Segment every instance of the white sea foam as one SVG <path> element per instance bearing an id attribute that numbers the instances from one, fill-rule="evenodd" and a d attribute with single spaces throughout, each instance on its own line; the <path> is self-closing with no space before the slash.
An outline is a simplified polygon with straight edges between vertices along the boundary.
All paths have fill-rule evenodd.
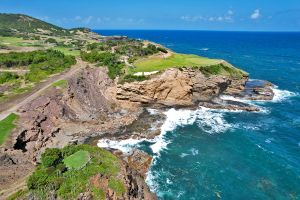
<path id="1" fill-rule="evenodd" d="M 208 48 L 202 48 L 199 50 L 204 51 L 208 51 L 210 49 Z"/>
<path id="2" fill-rule="evenodd" d="M 135 147 L 140 143 L 144 141 L 148 141 L 152 143 L 151 148 L 153 153 L 157 155 L 164 149 L 165 149 L 170 142 L 165 139 L 165 135 L 178 127 L 183 126 L 190 125 L 196 123 L 200 129 L 209 134 L 224 132 L 232 126 L 226 122 L 223 118 L 224 111 L 218 111 L 202 107 L 198 108 L 200 109 L 194 110 L 177 110 L 173 108 L 165 112 L 166 119 L 161 128 L 161 134 L 157 136 L 153 139 L 128 139 L 119 141 L 104 139 L 98 141 L 98 146 L 104 148 L 111 148 L 118 149 L 124 152 L 128 152 Z M 155 110 L 148 110 L 152 114 L 156 114 Z"/>
<path id="3" fill-rule="evenodd" d="M 196 148 L 191 148 L 193 149 L 190 149 L 192 155 L 194 156 L 199 154 L 199 150 L 195 149 Z"/>
<path id="4" fill-rule="evenodd" d="M 150 114 L 151 115 L 155 115 L 159 112 L 155 109 L 147 108 L 147 110 Z"/>
<path id="5" fill-rule="evenodd" d="M 292 92 L 287 90 L 281 90 L 277 88 L 279 87 L 275 86 L 273 89 L 274 94 L 274 98 L 273 98 L 272 102 L 281 102 L 288 99 L 288 98 L 292 97 L 297 96 L 297 93 Z"/>
<path id="6" fill-rule="evenodd" d="M 274 138 L 268 138 L 264 141 L 269 144 L 270 142 L 271 144 L 273 140 L 274 142 Z"/>
<path id="7" fill-rule="evenodd" d="M 138 144 L 146 140 L 144 139 L 139 139 L 141 140 L 135 139 L 130 138 L 130 139 L 123 140 L 119 141 L 113 140 L 103 139 L 98 141 L 97 146 L 103 148 L 110 148 L 117 149 L 125 153 L 129 153 L 132 149 L 134 147 Z"/>
<path id="8" fill-rule="evenodd" d="M 182 158 L 183 158 L 189 155 L 190 154 L 185 153 L 181 153 L 180 156 Z M 300 144 L 300 143 L 299 142 L 299 144 Z"/>

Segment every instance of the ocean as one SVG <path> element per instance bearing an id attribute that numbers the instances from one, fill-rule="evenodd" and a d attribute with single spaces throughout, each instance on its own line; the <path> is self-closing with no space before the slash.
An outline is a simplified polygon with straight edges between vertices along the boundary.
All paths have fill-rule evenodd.
<path id="1" fill-rule="evenodd" d="M 201 108 L 194 110 L 179 110 L 171 109 L 165 112 L 167 118 L 161 129 L 161 135 L 151 141 L 124 141 L 114 146 L 124 149 L 135 147 L 146 151 L 154 157 L 152 165 L 147 178 L 147 182 L 153 192 L 157 194 L 160 199 L 252 199 L 300 199 L 300 33 L 250 32 L 223 32 L 201 31 L 140 31 L 104 30 L 97 32 L 103 35 L 126 35 L 133 38 L 141 38 L 159 43 L 179 53 L 194 54 L 212 58 L 221 58 L 246 71 L 250 74 L 251 79 L 261 79 L 270 81 L 276 85 L 274 100 L 265 102 L 261 101 L 252 101 L 248 102 L 262 108 L 261 112 L 252 113 L 246 112 L 233 112 Z M 155 115 L 155 110 L 150 110 Z"/>

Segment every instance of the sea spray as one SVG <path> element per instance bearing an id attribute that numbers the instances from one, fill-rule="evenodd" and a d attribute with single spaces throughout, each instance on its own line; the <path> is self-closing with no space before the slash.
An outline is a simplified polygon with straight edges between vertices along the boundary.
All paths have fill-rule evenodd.
<path id="1" fill-rule="evenodd" d="M 282 90 L 278 89 L 278 86 L 275 86 L 273 89 L 274 94 L 274 98 L 273 98 L 272 102 L 281 102 L 286 100 L 290 98 L 290 97 L 294 97 L 298 95 L 299 94 L 286 90 Z"/>

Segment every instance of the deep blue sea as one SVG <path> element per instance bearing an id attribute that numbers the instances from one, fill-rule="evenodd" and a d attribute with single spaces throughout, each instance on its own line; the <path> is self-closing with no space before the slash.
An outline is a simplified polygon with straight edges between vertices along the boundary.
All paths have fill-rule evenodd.
<path id="1" fill-rule="evenodd" d="M 153 155 L 154 159 L 151 169 L 148 175 L 147 182 L 160 199 L 282 199 L 300 199 L 300 33 L 229 32 L 190 31 L 96 31 L 104 35 L 126 35 L 130 37 L 146 39 L 162 44 L 175 51 L 181 53 L 195 54 L 212 58 L 221 58 L 250 73 L 251 79 L 262 79 L 270 81 L 279 87 L 275 91 L 276 95 L 274 101 L 264 102 L 250 102 L 261 107 L 263 111 L 258 113 L 218 111 L 201 108 L 197 110 L 179 110 L 171 109 L 166 112 L 167 118 L 162 128 L 162 134 L 154 140 L 141 142 L 131 141 L 131 145 L 135 145 Z"/>

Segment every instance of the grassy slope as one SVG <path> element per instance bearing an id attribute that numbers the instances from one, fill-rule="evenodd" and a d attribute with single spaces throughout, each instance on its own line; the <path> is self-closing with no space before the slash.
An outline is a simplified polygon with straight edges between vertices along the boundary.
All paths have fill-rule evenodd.
<path id="1" fill-rule="evenodd" d="M 51 32 L 56 35 L 66 35 L 70 33 L 66 30 L 57 26 L 48 23 L 35 18 L 20 14 L 0 14 L 0 30 L 6 31 L 6 32 L 13 29 L 18 31 L 22 33 L 33 33 L 37 32 L 37 29 L 43 29 L 43 30 Z"/>
<path id="2" fill-rule="evenodd" d="M 42 46 L 42 43 L 40 41 L 32 40 L 24 40 L 23 38 L 15 37 L 6 37 L 0 36 L 0 46 L 8 46 L 25 47 L 38 47 Z"/>
<path id="3" fill-rule="evenodd" d="M 173 54 L 173 55 L 167 58 L 155 57 L 151 57 L 139 60 L 134 63 L 134 64 L 137 68 L 134 70 L 137 72 L 147 72 L 159 70 L 163 70 L 172 67 L 176 67 L 191 66 L 189 67 L 196 66 L 206 66 L 218 64 L 222 61 L 220 60 L 207 58 L 194 55 L 180 54 Z"/>
<path id="4" fill-rule="evenodd" d="M 95 199 L 106 199 L 103 191 L 107 189 L 105 186 L 98 185 L 93 183 L 92 178 L 99 174 L 103 175 L 103 181 L 107 178 L 109 179 L 109 183 L 107 187 L 109 187 L 119 195 L 125 192 L 125 187 L 123 182 L 118 178 L 120 177 L 121 161 L 115 156 L 109 152 L 100 148 L 87 145 L 69 145 L 60 150 L 62 156 L 53 166 L 45 167 L 43 162 L 38 166 L 33 174 L 28 178 L 27 184 L 29 192 L 33 193 L 35 197 L 39 197 L 41 199 L 46 199 L 49 194 L 54 191 L 60 199 L 76 199 L 79 195 L 79 194 L 87 191 L 91 191 Z M 68 168 L 64 169 L 64 163 L 68 164 L 72 163 L 78 165 L 85 163 L 82 168 L 74 169 L 76 168 Z M 88 155 L 90 162 L 86 162 L 87 155 Z M 47 160 L 53 156 L 49 155 L 50 156 Z"/>
<path id="5" fill-rule="evenodd" d="M 53 47 L 54 50 L 57 50 L 65 54 L 66 55 L 78 56 L 80 55 L 80 51 L 78 50 L 71 50 L 71 48 L 59 46 Z"/>
<path id="6" fill-rule="evenodd" d="M 15 127 L 14 121 L 19 117 L 15 114 L 13 113 L 11 114 L 3 120 L 1 121 L 0 122 L 0 145 L 4 144 L 5 141 L 11 132 L 16 126 Z"/>
<path id="7" fill-rule="evenodd" d="M 195 55 L 183 54 L 174 54 L 168 58 L 156 57 L 150 57 L 143 59 L 138 60 L 134 63 L 135 69 L 133 69 L 133 72 L 144 72 L 159 71 L 167 69 L 173 67 L 191 67 L 200 69 L 203 73 L 208 75 L 215 74 L 227 75 L 233 77 L 237 77 L 239 78 L 248 74 L 240 69 L 234 67 L 228 63 L 222 60 L 216 59 L 211 59 Z"/>

